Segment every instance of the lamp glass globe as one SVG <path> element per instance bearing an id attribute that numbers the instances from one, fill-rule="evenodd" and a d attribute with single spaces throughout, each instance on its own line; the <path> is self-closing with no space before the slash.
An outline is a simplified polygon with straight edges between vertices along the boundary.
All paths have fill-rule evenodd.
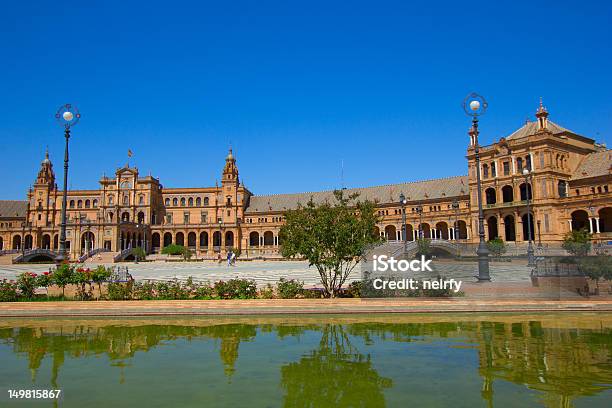
<path id="1" fill-rule="evenodd" d="M 480 102 L 477 100 L 472 100 L 469 105 L 471 110 L 473 111 L 477 111 L 480 107 Z"/>
<path id="2" fill-rule="evenodd" d="M 73 113 L 69 111 L 65 111 L 62 116 L 64 120 L 68 121 L 72 121 L 74 116 L 73 117 Z"/>
<path id="3" fill-rule="evenodd" d="M 530 173 L 528 169 L 526 168 L 524 168 L 523 171 L 523 175 L 528 175 Z"/>

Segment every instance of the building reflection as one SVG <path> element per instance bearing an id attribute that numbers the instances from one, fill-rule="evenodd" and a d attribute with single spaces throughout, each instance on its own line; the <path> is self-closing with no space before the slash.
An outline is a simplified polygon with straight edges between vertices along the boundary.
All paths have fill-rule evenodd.
<path id="1" fill-rule="evenodd" d="M 258 333 L 275 333 L 280 342 L 287 337 L 320 336 L 319 343 L 296 360 L 280 364 L 280 377 L 286 406 L 299 406 L 310 400 L 310 405 L 354 406 L 365 400 L 369 406 L 385 406 L 385 390 L 393 387 L 394 379 L 381 376 L 375 368 L 372 356 L 354 344 L 375 345 L 379 342 L 431 342 L 447 339 L 460 339 L 474 349 L 478 373 L 482 379 L 481 397 L 486 406 L 495 406 L 495 383 L 501 381 L 520 385 L 537 392 L 542 405 L 548 407 L 571 407 L 577 398 L 596 395 L 612 388 L 612 331 L 609 326 L 582 328 L 553 327 L 536 320 L 525 321 L 505 320 L 500 316 L 499 320 L 425 323 L 354 322 L 350 324 L 331 322 L 276 324 L 243 323 L 215 324 L 201 326 L 153 324 L 93 326 L 86 324 L 0 328 L 0 345 L 27 359 L 33 383 L 45 357 L 51 359 L 51 386 L 60 389 L 59 372 L 66 359 L 104 355 L 123 372 L 137 352 L 149 352 L 177 340 L 214 339 L 228 382 L 235 375 L 241 342 L 257 340 Z"/>

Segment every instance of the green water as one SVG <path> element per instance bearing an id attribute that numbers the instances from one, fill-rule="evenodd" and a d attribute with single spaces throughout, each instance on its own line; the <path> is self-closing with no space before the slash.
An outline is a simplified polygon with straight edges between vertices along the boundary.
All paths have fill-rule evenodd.
<path id="1" fill-rule="evenodd" d="M 520 315 L 412 315 L 256 317 L 101 319 L 0 319 L 0 407 L 55 406 L 53 401 L 9 400 L 7 389 L 61 389 L 63 395 L 56 406 L 75 407 L 354 407 L 490 407 L 612 407 L 612 315 L 583 314 Z"/>

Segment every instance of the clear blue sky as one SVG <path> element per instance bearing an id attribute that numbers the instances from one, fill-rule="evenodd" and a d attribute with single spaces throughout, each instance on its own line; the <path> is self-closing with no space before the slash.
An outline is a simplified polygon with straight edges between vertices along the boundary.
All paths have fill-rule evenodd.
<path id="1" fill-rule="evenodd" d="M 48 144 L 58 179 L 62 179 L 63 136 L 53 117 L 59 105 L 69 102 L 78 105 L 83 115 L 71 138 L 70 185 L 74 188 L 97 188 L 97 180 L 125 163 L 128 147 L 136 153 L 131 161 L 144 174 L 152 173 L 167 187 L 210 186 L 219 178 L 229 143 L 233 144 L 241 176 L 255 194 L 311 191 L 340 187 L 340 163 L 343 159 L 345 186 L 366 186 L 465 174 L 468 120 L 460 105 L 466 94 L 474 90 L 488 97 L 490 111 L 481 119 L 482 142 L 486 144 L 515 130 L 534 114 L 540 95 L 549 109 L 550 119 L 581 134 L 611 143 L 612 119 L 612 7 L 609 2 L 500 2 L 314 1 L 148 2 L 123 1 L 85 2 L 4 1 L 0 18 L 0 149 L 1 199 L 24 199 Z"/>

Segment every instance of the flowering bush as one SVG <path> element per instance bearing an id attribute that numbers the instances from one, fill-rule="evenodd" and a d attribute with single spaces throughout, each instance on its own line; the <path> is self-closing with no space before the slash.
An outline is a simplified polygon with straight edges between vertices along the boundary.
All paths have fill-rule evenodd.
<path id="1" fill-rule="evenodd" d="M 77 297 L 81 300 L 87 300 L 92 298 L 92 284 L 91 286 L 92 274 L 90 268 L 77 268 L 72 277 L 71 282 L 77 286 Z M 89 291 L 86 290 L 87 283 L 89 286 Z"/>
<path id="2" fill-rule="evenodd" d="M 62 298 L 65 294 L 65 288 L 68 284 L 72 283 L 72 279 L 74 274 L 74 267 L 66 263 L 64 263 L 57 268 L 53 275 L 52 283 L 62 288 Z"/>
<path id="3" fill-rule="evenodd" d="M 18 300 L 17 284 L 13 281 L 9 281 L 3 278 L 0 282 L 0 302 L 12 302 Z"/>
<path id="4" fill-rule="evenodd" d="M 37 274 L 30 272 L 24 272 L 18 276 L 17 285 L 22 296 L 28 299 L 30 299 L 34 297 L 36 286 L 37 288 Z"/>

